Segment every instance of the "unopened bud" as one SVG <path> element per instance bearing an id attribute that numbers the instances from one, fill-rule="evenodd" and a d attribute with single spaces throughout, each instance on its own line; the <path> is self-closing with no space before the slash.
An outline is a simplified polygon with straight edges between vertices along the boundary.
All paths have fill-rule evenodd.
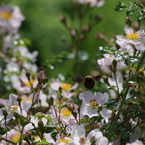
<path id="1" fill-rule="evenodd" d="M 71 35 L 74 36 L 76 35 L 76 30 L 72 29 L 71 31 Z"/>
<path id="2" fill-rule="evenodd" d="M 66 24 L 66 17 L 62 15 L 60 15 L 59 18 L 60 19 L 62 23 Z"/>
<path id="3" fill-rule="evenodd" d="M 84 35 L 83 34 L 79 36 L 79 38 L 80 40 L 84 39 Z"/>
<path id="4" fill-rule="evenodd" d="M 99 21 L 103 19 L 103 15 L 96 15 L 95 18 L 98 22 Z"/>
<path id="5" fill-rule="evenodd" d="M 126 16 L 125 21 L 127 25 L 131 26 L 132 22 L 132 21 L 128 16 L 127 18 Z"/>
<path id="6" fill-rule="evenodd" d="M 45 78 L 45 76 L 44 71 L 41 71 L 39 72 L 37 78 L 38 76 L 38 80 L 41 80 Z"/>
<path id="7" fill-rule="evenodd" d="M 64 36 L 62 36 L 61 39 L 62 41 L 66 41 L 66 37 Z"/>
<path id="8" fill-rule="evenodd" d="M 87 32 L 89 30 L 89 26 L 85 25 L 87 26 L 83 26 L 82 30 L 83 32 Z"/>

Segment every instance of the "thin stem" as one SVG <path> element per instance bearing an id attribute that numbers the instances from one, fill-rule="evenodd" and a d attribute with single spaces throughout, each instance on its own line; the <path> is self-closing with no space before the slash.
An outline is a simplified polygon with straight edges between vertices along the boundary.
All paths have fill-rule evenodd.
<path id="1" fill-rule="evenodd" d="M 126 97 L 128 93 L 130 87 L 128 85 L 125 91 L 124 95 L 122 99 L 122 101 L 119 107 L 119 109 L 116 116 L 115 115 L 115 119 L 113 121 L 109 131 L 110 132 L 109 137 L 109 139 L 111 135 L 112 137 L 112 134 L 111 134 L 113 131 L 116 125 L 116 121 L 117 122 L 122 109 L 126 99 Z"/>
<path id="2" fill-rule="evenodd" d="M 122 109 L 123 109 L 123 107 L 125 103 L 126 97 L 129 91 L 130 86 L 128 85 L 126 88 L 125 92 L 122 98 L 121 105 L 120 103 L 119 109 L 116 116 L 115 117 L 115 118 L 112 122 L 111 126 L 109 130 L 109 134 L 108 137 L 110 138 L 112 135 L 112 133 L 115 127 L 117 122 Z M 135 75 L 136 75 L 140 68 L 145 58 L 145 52 L 143 52 L 143 53 L 140 60 L 136 70 Z"/>
<path id="3" fill-rule="evenodd" d="M 19 145 L 21 145 L 23 141 L 23 134 L 24 126 L 22 126 L 22 128 L 21 132 Z"/>
<path id="4" fill-rule="evenodd" d="M 0 134 L 0 139 L 3 140 L 7 141 L 8 142 L 14 144 L 12 145 L 16 145 L 18 144 L 14 142 L 4 137 L 3 138 Z"/>
<path id="5" fill-rule="evenodd" d="M 140 68 L 145 58 L 145 53 L 144 51 L 141 57 L 140 61 L 137 67 L 135 74 L 136 75 Z"/>

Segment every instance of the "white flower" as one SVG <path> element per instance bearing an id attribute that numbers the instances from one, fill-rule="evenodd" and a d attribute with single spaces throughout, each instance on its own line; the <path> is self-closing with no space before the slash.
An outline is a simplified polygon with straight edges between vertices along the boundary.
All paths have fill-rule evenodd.
<path id="1" fill-rule="evenodd" d="M 26 111 L 31 107 L 30 103 L 26 100 L 21 99 L 23 100 L 20 102 L 20 106 L 18 100 L 18 96 L 13 94 L 10 94 L 9 96 L 9 100 L 4 100 L 5 108 L 7 112 L 8 116 L 7 114 L 6 119 L 5 121 L 3 116 L 2 118 L 3 112 L 4 111 L 0 111 L 0 117 L 2 121 L 1 124 L 2 127 L 6 127 L 5 126 L 8 121 L 10 121 L 16 111 L 18 114 L 25 116 L 23 117 L 27 117 L 27 113 Z"/>
<path id="2" fill-rule="evenodd" d="M 84 100 L 83 101 L 81 108 L 80 113 L 82 116 L 87 115 L 91 118 L 91 117 L 95 116 L 99 116 L 98 109 L 100 107 L 105 104 L 108 100 L 108 93 L 101 94 L 97 94 L 93 96 L 93 95 L 90 91 L 86 91 L 86 92 L 80 94 L 80 98 Z M 105 109 L 103 108 L 100 112 L 100 113 L 105 120 L 107 123 L 108 121 L 108 120 L 111 116 L 112 111 L 111 110 Z"/>
<path id="3" fill-rule="evenodd" d="M 100 67 L 101 71 L 107 74 L 110 74 L 112 71 L 113 60 L 115 60 L 117 62 L 116 69 L 116 70 L 121 71 L 126 68 L 126 64 L 124 62 L 123 58 L 120 56 L 116 57 L 112 54 L 104 54 L 103 56 L 105 57 L 101 59 L 98 59 L 98 63 Z"/>
<path id="4" fill-rule="evenodd" d="M 37 51 L 33 51 L 31 54 L 29 51 L 26 47 L 22 46 L 17 47 L 15 48 L 13 53 L 17 55 L 17 53 L 19 53 L 21 57 L 27 58 L 33 62 L 37 61 L 36 60 L 36 56 L 37 58 L 38 52 Z"/>
<path id="5" fill-rule="evenodd" d="M 145 33 L 143 29 L 142 29 L 136 32 L 134 32 L 133 28 L 125 26 L 124 29 L 126 36 L 119 35 L 115 36 L 117 37 L 116 43 L 122 48 L 119 50 L 125 51 L 130 53 L 128 54 L 133 54 L 131 53 L 135 50 L 134 49 L 133 47 L 134 47 L 139 51 L 145 51 L 145 47 L 143 45 L 145 42 L 145 35 L 144 37 Z"/>
<path id="6" fill-rule="evenodd" d="M 76 124 L 76 121 L 72 113 L 71 114 L 71 110 L 70 112 L 66 107 L 64 107 L 60 110 L 57 108 L 52 108 L 52 116 L 53 114 L 52 118 L 56 119 L 53 121 L 56 123 L 60 120 L 61 120 L 63 124 L 69 125 L 73 125 Z"/>
<path id="7" fill-rule="evenodd" d="M 73 144 L 74 143 L 76 145 L 91 145 L 92 142 L 95 142 L 96 145 L 102 145 L 100 144 L 106 145 L 108 144 L 108 140 L 105 136 L 104 138 L 102 132 L 97 129 L 95 129 L 91 131 L 90 132 L 87 136 L 86 138 L 85 130 L 83 125 L 78 125 L 80 126 L 74 126 L 72 133 Z"/>
<path id="8" fill-rule="evenodd" d="M 116 75 L 112 74 L 112 78 L 108 78 L 108 82 L 110 85 L 111 86 L 117 87 L 116 88 L 116 90 L 117 88 L 120 94 L 123 89 L 123 79 L 122 74 L 118 71 L 114 74 Z"/>
<path id="9" fill-rule="evenodd" d="M 30 123 L 29 123 L 23 128 L 26 130 L 30 130 L 36 127 L 37 129 L 39 121 L 38 117 L 34 116 L 30 116 Z M 47 120 L 44 116 L 41 120 L 43 122 L 44 126 L 46 126 Z M 44 114 L 40 112 L 41 113 L 38 113 L 35 115 L 40 114 L 44 115 Z M 45 114 L 45 116 L 46 116 L 46 115 Z"/>
<path id="10" fill-rule="evenodd" d="M 75 94 L 71 91 L 77 88 L 78 84 L 79 83 L 77 83 L 72 86 L 71 84 L 64 83 L 60 82 L 58 79 L 54 81 L 55 82 L 50 83 L 51 88 L 56 91 L 58 91 L 61 87 L 62 91 L 61 95 L 64 97 L 69 98 L 73 96 Z"/>
<path id="11" fill-rule="evenodd" d="M 14 7 L 8 6 L 1 6 L 0 9 L 0 26 L 4 29 L 10 33 L 16 33 L 18 29 L 21 25 L 21 23 L 24 19 L 24 16 L 22 15 L 18 6 L 12 6 Z M 3 33 L 2 30 L 0 33 Z"/>
<path id="12" fill-rule="evenodd" d="M 104 5 L 105 1 L 104 3 L 104 0 L 74 0 L 82 4 L 90 4 L 91 7 L 96 7 L 94 6 L 99 7 L 100 7 Z"/>
<path id="13" fill-rule="evenodd" d="M 33 89 L 34 87 L 35 89 L 38 84 L 38 80 L 35 78 L 33 78 L 29 80 L 28 79 L 26 76 L 27 75 L 21 75 L 20 78 L 22 82 L 22 84 L 23 85 L 19 86 L 20 87 L 16 89 L 23 93 L 28 93 L 32 92 L 31 87 L 32 85 Z"/>
<path id="14" fill-rule="evenodd" d="M 21 132 L 14 129 L 12 129 L 9 131 L 4 135 L 2 136 L 5 137 L 10 140 L 16 143 L 19 143 L 20 142 Z M 5 143 L 6 143 L 6 142 L 5 141 Z"/>
<path id="15" fill-rule="evenodd" d="M 56 142 L 56 145 L 75 145 L 72 143 L 72 139 L 69 137 L 66 137 L 62 138 L 58 138 Z"/>
<path id="16" fill-rule="evenodd" d="M 141 141 L 137 140 L 135 142 L 131 143 L 127 143 L 126 145 L 143 145 L 143 143 Z"/>

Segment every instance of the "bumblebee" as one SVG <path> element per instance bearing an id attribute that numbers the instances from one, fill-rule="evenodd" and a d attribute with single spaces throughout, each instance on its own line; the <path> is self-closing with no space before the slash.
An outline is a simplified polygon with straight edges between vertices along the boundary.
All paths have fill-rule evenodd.
<path id="1" fill-rule="evenodd" d="M 94 77 L 90 75 L 85 76 L 84 78 L 74 77 L 73 80 L 79 83 L 83 83 L 85 87 L 85 88 L 90 89 L 92 89 L 95 85 L 95 81 L 99 81 L 99 80 L 101 77 L 101 75 L 96 76 Z"/>

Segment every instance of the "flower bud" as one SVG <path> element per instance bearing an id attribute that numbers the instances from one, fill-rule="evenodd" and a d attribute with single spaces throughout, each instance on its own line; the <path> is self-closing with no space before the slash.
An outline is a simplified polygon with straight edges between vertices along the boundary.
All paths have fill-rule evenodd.
<path id="1" fill-rule="evenodd" d="M 126 16 L 125 21 L 127 25 L 131 26 L 132 22 L 132 21 L 128 16 L 127 18 Z"/>
<path id="2" fill-rule="evenodd" d="M 60 21 L 64 24 L 66 24 L 66 17 L 62 15 L 59 16 Z"/>
<path id="3" fill-rule="evenodd" d="M 39 79 L 37 80 L 43 80 L 45 77 L 44 71 L 41 70 L 38 74 L 37 78 Z"/>

